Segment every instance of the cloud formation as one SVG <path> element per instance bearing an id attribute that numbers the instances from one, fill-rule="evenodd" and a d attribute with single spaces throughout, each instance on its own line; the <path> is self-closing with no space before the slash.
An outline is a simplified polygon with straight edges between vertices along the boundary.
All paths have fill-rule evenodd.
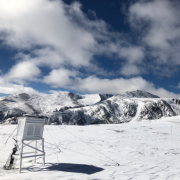
<path id="1" fill-rule="evenodd" d="M 19 0 L 15 1 L 9 0 L 5 1 L 1 0 L 0 3 L 0 28 L 1 32 L 5 32 L 1 37 L 7 45 L 17 48 L 22 49 L 29 49 L 34 48 L 34 45 L 45 46 L 52 47 L 56 52 L 58 49 L 58 55 L 70 63 L 76 65 L 87 65 L 92 55 L 92 48 L 97 44 L 92 34 L 80 27 L 75 24 L 74 21 L 71 21 L 71 17 L 66 14 L 66 8 L 78 14 L 79 8 L 77 2 L 68 7 L 61 1 L 55 0 L 56 1 L 42 0 Z"/>
<path id="2" fill-rule="evenodd" d="M 49 1 L 51 0 L 18 0 L 15 2 L 11 0 L 4 1 L 0 0 L 0 38 L 7 45 L 17 49 L 20 51 L 27 50 L 29 51 L 29 57 L 24 53 L 25 60 L 33 61 L 37 66 L 42 66 L 46 65 L 52 68 L 57 65 L 60 67 L 63 66 L 73 66 L 74 68 L 87 67 L 92 66 L 92 60 L 94 60 L 94 56 L 104 54 L 112 56 L 115 54 L 131 63 L 141 60 L 143 55 L 142 48 L 134 46 L 130 47 L 123 35 L 117 32 L 109 31 L 109 25 L 102 20 L 97 19 L 91 20 L 82 12 L 80 2 L 75 2 L 69 5 L 67 5 L 59 0 Z M 19 59 L 21 62 L 24 60 L 23 53 Z"/>
<path id="3" fill-rule="evenodd" d="M 29 61 L 22 61 L 24 62 L 20 62 L 12 67 L 10 70 L 10 71 L 6 76 L 6 78 L 9 78 L 15 81 L 20 79 L 21 80 L 31 80 L 36 77 L 40 75 L 41 71 L 40 70 L 33 62 Z"/>
<path id="4" fill-rule="evenodd" d="M 89 77 L 82 79 L 83 78 L 78 78 L 73 81 L 71 79 L 71 86 L 69 86 L 70 89 L 85 93 L 100 93 L 104 94 L 106 93 L 115 94 L 119 94 L 127 91 L 142 90 L 152 93 L 161 97 L 179 97 L 180 95 L 180 94 L 175 94 L 168 91 L 162 88 L 156 88 L 154 84 L 150 82 L 147 81 L 141 77 L 130 78 L 128 79 L 120 78 L 109 80 L 111 79 L 101 79 L 95 76 L 89 76 Z M 61 84 L 58 85 L 61 87 Z"/>
<path id="5" fill-rule="evenodd" d="M 0 93 L 7 94 L 11 94 L 24 93 L 35 94 L 39 94 L 39 92 L 30 87 L 26 87 L 26 86 L 13 83 L 10 83 L 4 80 L 4 78 L 0 77 Z"/>
<path id="6" fill-rule="evenodd" d="M 149 59 L 153 59 L 151 63 L 155 64 L 157 67 L 157 69 L 153 67 L 152 70 L 157 71 L 162 71 L 158 74 L 162 73 L 163 75 L 170 76 L 176 71 L 178 64 L 178 69 L 180 64 L 179 58 L 180 60 L 180 51 L 177 49 L 180 49 L 180 23 L 179 19 L 180 15 L 180 5 L 179 1 L 173 0 L 172 1 L 168 0 L 155 0 L 151 1 L 141 1 L 137 2 L 130 7 L 129 12 L 129 21 L 132 27 L 138 31 L 141 40 L 141 44 L 148 47 L 148 51 L 146 56 L 149 56 Z M 172 70 L 167 74 L 169 68 Z M 162 68 L 165 72 L 165 73 L 161 70 Z M 163 67 L 164 64 L 167 67 Z"/>
<path id="7" fill-rule="evenodd" d="M 155 85 L 139 76 L 145 73 L 152 72 L 165 75 L 170 76 L 176 71 L 180 64 L 180 54 L 179 50 L 180 46 L 180 24 L 179 20 L 180 14 L 179 10 L 180 4 L 178 1 L 163 0 L 143 1 L 138 1 L 130 6 L 128 13 L 129 22 L 133 32 L 136 32 L 138 41 L 135 43 L 127 38 L 128 34 L 123 34 L 109 28 L 109 26 L 105 21 L 98 19 L 95 12 L 89 10 L 87 15 L 83 13 L 81 4 L 76 1 L 69 5 L 60 0 L 5 0 L 0 0 L 0 40 L 7 46 L 15 49 L 19 52 L 15 57 L 16 62 L 2 78 L 4 79 L 0 92 L 6 92 L 11 93 L 24 91 L 27 92 L 38 92 L 30 88 L 22 86 L 28 82 L 38 81 L 49 85 L 54 88 L 64 88 L 74 90 L 81 92 L 104 93 L 119 93 L 138 89 L 148 91 L 164 97 L 177 96 L 161 88 L 155 88 Z M 99 67 L 97 62 L 96 57 L 101 55 L 109 57 L 110 61 L 114 60 L 119 61 L 119 73 L 106 71 L 103 67 Z M 42 72 L 44 67 L 48 69 L 45 74 Z M 12 85 L 12 89 L 4 91 L 10 87 Z M 169 67 L 173 68 L 169 72 Z M 115 77 L 113 80 L 111 75 Z"/>
<path id="8" fill-rule="evenodd" d="M 73 84 L 73 80 L 72 78 L 76 76 L 79 73 L 75 71 L 71 71 L 66 69 L 55 69 L 51 71 L 50 74 L 44 77 L 43 82 L 47 84 L 51 84 L 54 87 L 62 87 L 60 88 L 71 86 Z"/>

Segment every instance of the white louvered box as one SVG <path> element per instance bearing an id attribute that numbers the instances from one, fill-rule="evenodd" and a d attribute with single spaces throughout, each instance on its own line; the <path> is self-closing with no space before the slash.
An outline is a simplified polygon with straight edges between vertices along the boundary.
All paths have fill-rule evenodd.
<path id="1" fill-rule="evenodd" d="M 42 139 L 45 122 L 45 119 L 33 117 L 18 117 L 18 123 L 17 136 L 17 140 L 35 140 Z"/>

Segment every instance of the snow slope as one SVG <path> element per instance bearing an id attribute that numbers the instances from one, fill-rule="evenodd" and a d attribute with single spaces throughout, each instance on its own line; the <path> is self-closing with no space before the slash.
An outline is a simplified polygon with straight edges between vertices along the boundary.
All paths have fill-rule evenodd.
<path id="1" fill-rule="evenodd" d="M 60 122 L 62 124 L 75 124 L 80 125 L 95 124 L 120 123 L 134 121 L 140 121 L 143 119 L 150 120 L 155 119 L 159 119 L 163 117 L 166 117 L 180 115 L 180 107 L 179 103 L 176 103 L 176 100 L 171 99 L 151 98 L 122 98 L 118 96 L 113 96 L 113 97 L 92 106 L 90 106 L 79 108 L 70 109 L 63 111 L 62 117 L 61 117 Z M 60 117 L 62 115 L 60 113 L 59 115 Z"/>
<path id="2" fill-rule="evenodd" d="M 159 97 L 148 92 L 144 91 L 137 90 L 135 91 L 128 91 L 122 94 L 116 95 L 121 97 L 124 98 L 159 98 Z"/>
<path id="3" fill-rule="evenodd" d="M 115 124 L 80 126 L 45 126 L 44 135 L 45 140 L 46 162 L 45 167 L 41 166 L 42 159 L 38 157 L 37 164 L 33 164 L 30 158 L 29 160 L 29 164 L 23 164 L 24 168 L 23 169 L 22 174 L 18 174 L 18 169 L 10 170 L 3 170 L 2 167 L 6 160 L 14 143 L 11 137 L 5 147 L 3 145 L 9 135 L 14 129 L 16 125 L 0 125 L 0 152 L 1 156 L 0 161 L 0 180 L 7 180 L 13 179 L 24 180 L 31 180 L 38 179 L 45 180 L 49 179 L 78 180 L 92 180 L 96 179 L 101 180 L 131 180 L 179 180 L 180 178 L 179 164 L 180 160 L 180 130 L 180 116 L 175 117 L 163 118 L 159 120 L 145 121 L 119 124 Z M 117 166 L 114 161 L 118 162 L 121 166 Z M 58 145 L 62 152 L 59 152 Z"/>

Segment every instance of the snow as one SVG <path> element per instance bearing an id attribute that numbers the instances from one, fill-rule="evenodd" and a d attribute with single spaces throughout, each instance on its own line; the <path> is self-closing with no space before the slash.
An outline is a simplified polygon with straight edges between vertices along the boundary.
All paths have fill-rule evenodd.
<path id="1" fill-rule="evenodd" d="M 47 117 L 47 122 L 50 124 L 60 124 L 79 125 L 119 123 L 133 121 L 140 121 L 143 119 L 151 120 L 149 119 L 158 119 L 164 117 L 180 115 L 180 99 L 165 98 L 160 98 L 155 95 L 149 93 L 144 91 L 137 90 L 137 91 L 126 92 L 123 94 L 116 95 L 100 94 L 93 94 L 81 95 L 68 92 L 64 92 L 53 94 L 46 94 L 32 95 L 24 93 L 8 96 L 3 98 L 0 102 L 0 123 L 11 124 L 17 123 L 17 116 L 22 116 L 22 114 L 37 115 L 43 116 Z"/>
<path id="2" fill-rule="evenodd" d="M 0 109 L 6 111 L 7 111 L 11 109 L 20 109 L 24 111 L 29 114 L 32 114 L 34 110 L 38 112 L 39 113 L 47 113 L 55 111 L 60 110 L 60 108 L 67 106 L 68 107 L 75 107 L 81 105 L 81 106 L 92 105 L 102 100 L 99 94 L 81 95 L 71 93 L 67 92 L 60 92 L 62 93 L 50 94 L 41 94 L 37 95 L 33 94 L 30 95 L 25 93 L 15 95 L 11 95 L 4 98 L 0 99 Z"/>
<path id="3" fill-rule="evenodd" d="M 78 102 L 79 104 L 86 105 L 92 105 L 96 103 L 101 101 L 101 99 L 99 95 L 100 94 L 88 94 L 90 95 L 86 94 L 88 95 L 84 95 L 80 96 L 83 98 L 81 99 L 79 99 Z"/>
<path id="4" fill-rule="evenodd" d="M 145 120 L 140 122 L 134 122 L 119 124 L 93 125 L 85 126 L 53 126 L 55 125 L 45 126 L 44 135 L 45 141 L 46 163 L 45 167 L 42 166 L 42 159 L 38 157 L 37 164 L 32 164 L 29 159 L 29 164 L 23 164 L 24 167 L 21 174 L 18 174 L 18 169 L 8 170 L 3 170 L 2 167 L 6 161 L 12 148 L 14 143 L 11 137 L 5 147 L 4 145 L 5 141 L 14 129 L 15 129 L 16 125 L 0 125 L 0 152 L 1 156 L 0 161 L 0 179 L 3 180 L 16 179 L 20 180 L 43 179 L 63 179 L 68 180 L 72 179 L 85 180 L 100 179 L 135 180 L 148 180 L 152 179 L 159 180 L 180 180 L 180 169 L 179 165 L 180 159 L 180 130 L 180 116 L 173 116 L 175 117 L 164 118 L 149 121 Z M 62 152 L 59 151 L 57 145 L 58 145 Z M 117 166 L 116 161 L 121 166 Z"/>
<path id="5" fill-rule="evenodd" d="M 143 108 L 144 104 L 143 102 L 139 100 L 137 103 L 138 103 L 137 110 L 137 112 L 132 121 L 138 121 L 139 119 L 140 110 Z"/>
<path id="6" fill-rule="evenodd" d="M 140 98 L 159 98 L 159 97 L 148 92 L 139 90 L 135 90 L 137 91 L 128 91 L 124 93 L 117 95 L 123 98 L 135 98 L 133 97 Z"/>

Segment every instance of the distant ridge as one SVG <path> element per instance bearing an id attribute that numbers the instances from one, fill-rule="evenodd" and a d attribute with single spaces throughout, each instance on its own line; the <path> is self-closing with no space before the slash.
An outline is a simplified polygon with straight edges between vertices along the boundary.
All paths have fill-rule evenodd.
<path id="1" fill-rule="evenodd" d="M 135 90 L 137 91 L 128 91 L 122 94 L 118 94 L 121 96 L 127 98 L 159 98 L 159 97 L 148 92 L 139 90 Z"/>
<path id="2" fill-rule="evenodd" d="M 166 117 L 180 115 L 180 99 L 168 98 L 164 99 L 145 91 L 135 90 L 137 91 L 130 91 L 120 94 L 115 95 L 105 94 L 93 94 L 81 95 L 73 93 L 67 92 L 62 92 L 54 94 L 28 94 L 24 93 L 13 95 L 7 96 L 0 99 L 0 123 L 11 124 L 17 123 L 17 116 L 21 116 L 27 114 L 37 116 L 42 116 L 47 118 L 47 124 L 52 124 L 56 125 L 60 124 L 73 125 L 105 124 L 115 124 L 136 121 L 149 120 L 158 119 L 162 117 Z"/>

